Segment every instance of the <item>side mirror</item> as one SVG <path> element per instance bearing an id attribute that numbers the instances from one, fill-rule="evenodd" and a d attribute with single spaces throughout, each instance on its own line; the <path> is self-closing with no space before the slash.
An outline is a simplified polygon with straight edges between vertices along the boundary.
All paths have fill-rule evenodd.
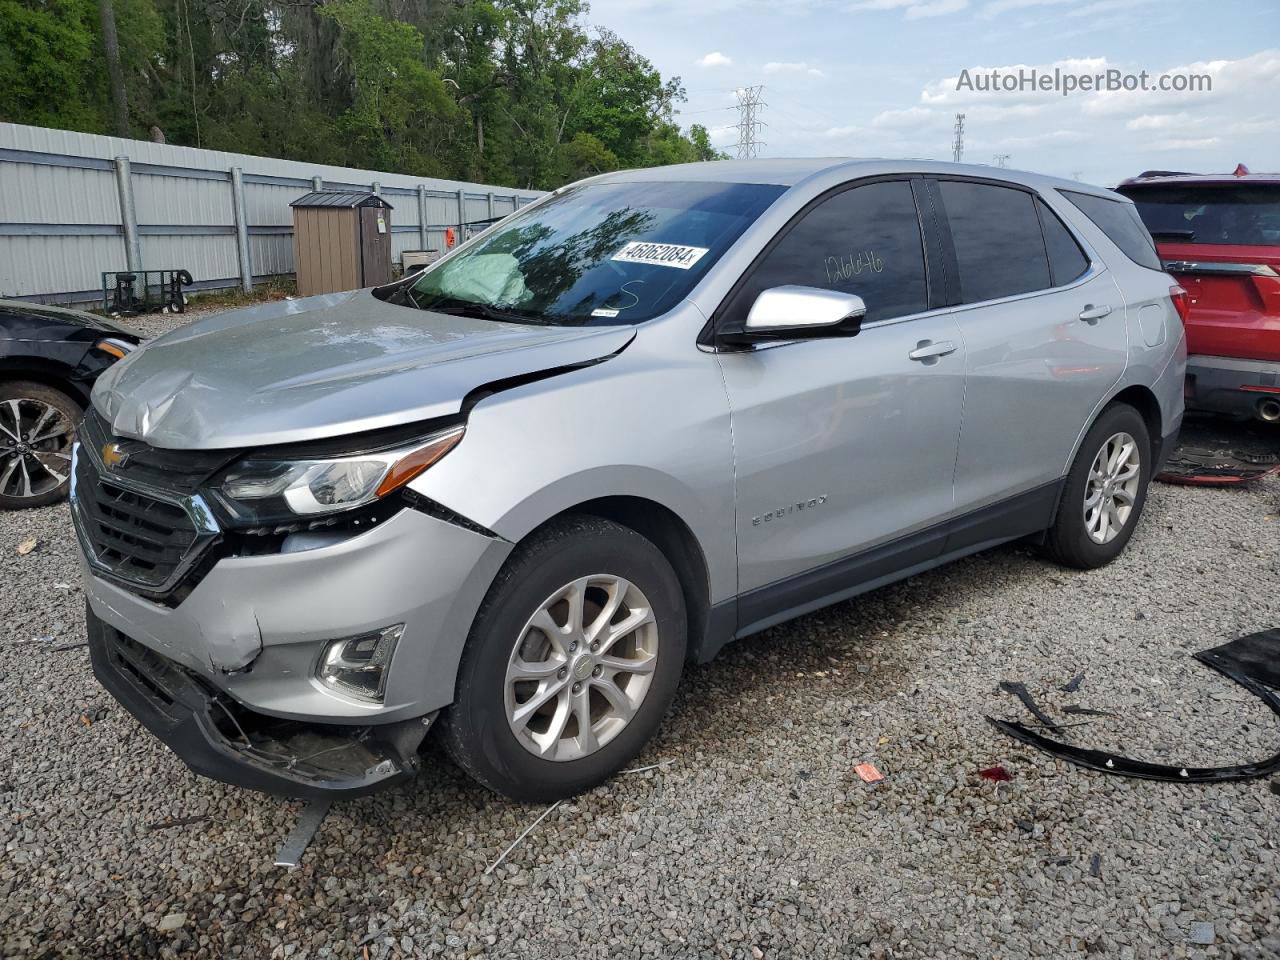
<path id="1" fill-rule="evenodd" d="M 741 331 L 725 332 L 720 339 L 724 344 L 732 346 L 747 346 L 758 342 L 812 338 L 845 337 L 857 335 L 867 307 L 859 295 L 797 285 L 785 285 L 764 290 L 756 299 Z"/>

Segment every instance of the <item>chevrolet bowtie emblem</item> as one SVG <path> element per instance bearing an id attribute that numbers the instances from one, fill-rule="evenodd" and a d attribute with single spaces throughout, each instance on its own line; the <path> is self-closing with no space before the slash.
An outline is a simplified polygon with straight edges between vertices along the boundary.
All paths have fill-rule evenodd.
<path id="1" fill-rule="evenodd" d="M 117 442 L 109 442 L 102 447 L 101 453 L 103 462 L 106 467 L 110 469 L 117 469 L 123 467 L 128 459 L 129 455 Z"/>

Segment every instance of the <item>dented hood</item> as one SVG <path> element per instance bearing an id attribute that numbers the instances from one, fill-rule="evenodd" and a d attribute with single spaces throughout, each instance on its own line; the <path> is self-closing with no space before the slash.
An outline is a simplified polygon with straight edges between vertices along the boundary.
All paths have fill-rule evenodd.
<path id="1" fill-rule="evenodd" d="M 439 314 L 386 303 L 364 290 L 272 303 L 197 320 L 142 347 L 107 371 L 94 387 L 93 402 L 117 435 L 143 440 L 154 446 L 176 449 L 240 448 L 318 439 L 456 414 L 468 392 L 493 382 L 601 359 L 623 348 L 635 335 L 631 327 L 542 327 Z"/>

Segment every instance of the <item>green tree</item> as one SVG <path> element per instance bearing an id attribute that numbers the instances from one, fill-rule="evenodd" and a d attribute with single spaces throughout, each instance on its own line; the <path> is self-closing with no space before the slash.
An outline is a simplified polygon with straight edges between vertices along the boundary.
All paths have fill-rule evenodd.
<path id="1" fill-rule="evenodd" d="M 168 142 L 287 158 L 539 188 L 618 168 L 718 158 L 703 127 L 682 134 L 673 117 L 685 94 L 678 78 L 664 79 L 647 59 L 612 31 L 589 29 L 583 0 L 112 0 L 119 42 L 118 103 L 128 102 L 128 131 L 142 138 L 158 127 Z M 115 124 L 99 0 L 0 0 L 0 119 L 93 132 L 110 132 Z"/>

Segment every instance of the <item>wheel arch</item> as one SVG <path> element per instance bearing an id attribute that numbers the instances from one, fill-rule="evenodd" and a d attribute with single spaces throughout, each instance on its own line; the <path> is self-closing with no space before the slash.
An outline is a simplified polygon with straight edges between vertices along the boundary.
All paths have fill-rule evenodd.
<path id="1" fill-rule="evenodd" d="M 673 510 L 657 501 L 634 495 L 607 495 L 580 502 L 564 509 L 545 522 L 549 523 L 570 515 L 599 517 L 633 530 L 654 543 L 672 565 L 684 593 L 686 605 L 688 657 L 695 660 L 708 634 L 711 614 L 711 574 L 703 548 L 690 526 Z"/>
<path id="2" fill-rule="evenodd" d="M 1148 386 L 1138 384 L 1125 387 L 1109 400 L 1098 413 L 1098 417 L 1108 408 L 1119 403 L 1133 407 L 1141 415 L 1148 430 L 1151 452 L 1154 459 L 1158 459 L 1164 434 L 1162 412 L 1156 395 Z"/>
<path id="3" fill-rule="evenodd" d="M 0 359 L 0 383 L 19 381 L 34 382 L 64 392 L 79 404 L 85 410 L 90 402 L 89 390 L 75 380 L 75 370 L 66 364 L 44 358 L 28 357 L 19 358 L 5 357 Z"/>
<path id="4" fill-rule="evenodd" d="M 1083 423 L 1063 467 L 1064 474 L 1071 468 L 1090 429 L 1106 411 L 1116 404 L 1125 404 L 1137 410 L 1148 430 L 1153 464 L 1160 460 L 1164 436 L 1163 416 L 1159 402 L 1153 390 L 1144 384 L 1129 384 L 1122 387 L 1099 403 L 1087 421 Z"/>

